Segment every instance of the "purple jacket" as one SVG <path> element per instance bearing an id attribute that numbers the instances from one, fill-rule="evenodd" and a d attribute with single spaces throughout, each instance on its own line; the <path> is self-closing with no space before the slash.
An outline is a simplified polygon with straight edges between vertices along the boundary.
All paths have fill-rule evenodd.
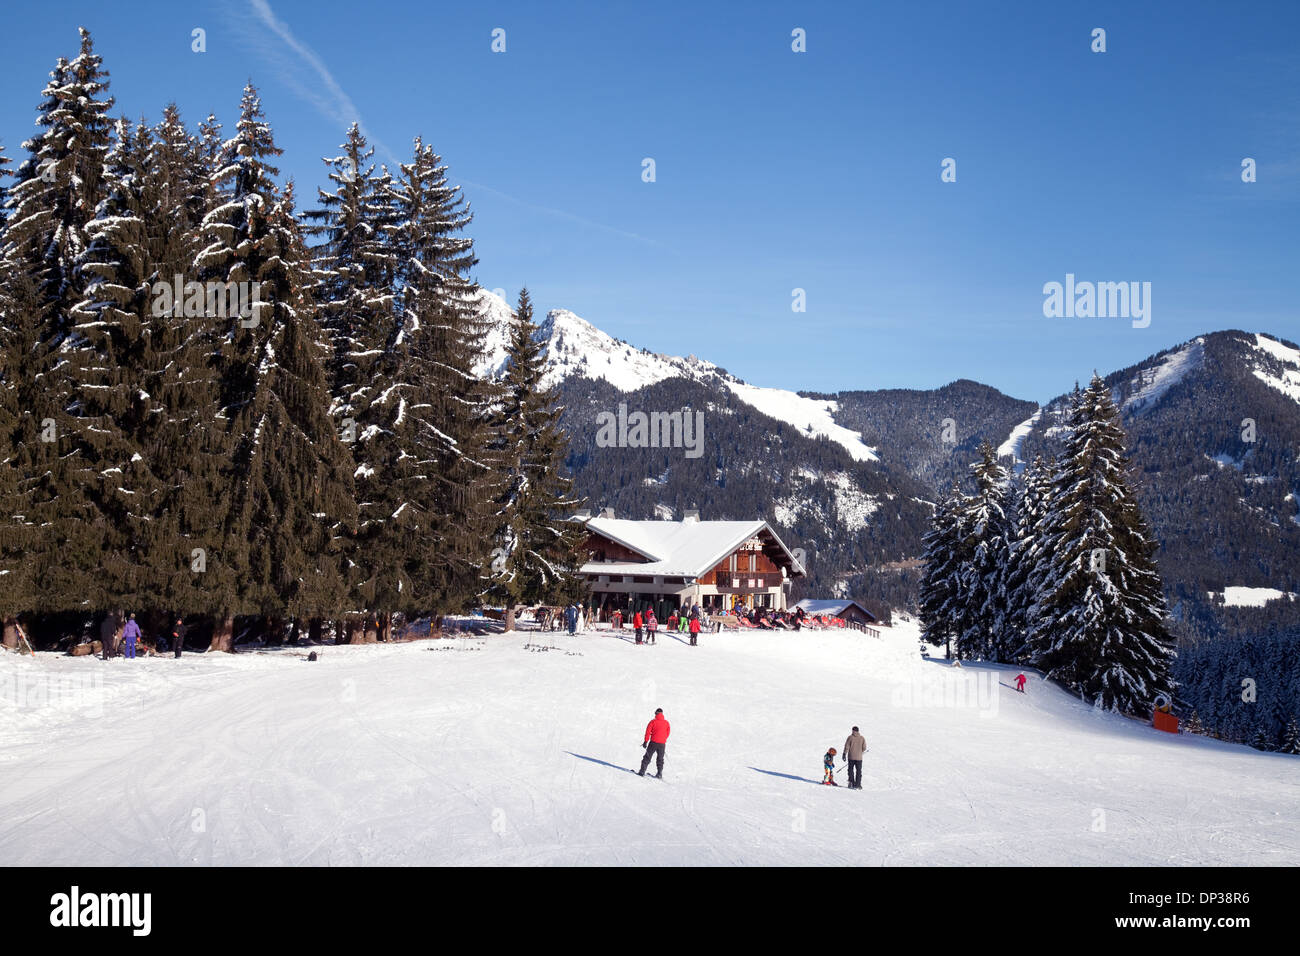
<path id="1" fill-rule="evenodd" d="M 138 623 L 134 620 L 129 620 L 126 624 L 123 631 L 123 638 L 127 641 L 133 641 L 140 637 L 141 632 Z"/>

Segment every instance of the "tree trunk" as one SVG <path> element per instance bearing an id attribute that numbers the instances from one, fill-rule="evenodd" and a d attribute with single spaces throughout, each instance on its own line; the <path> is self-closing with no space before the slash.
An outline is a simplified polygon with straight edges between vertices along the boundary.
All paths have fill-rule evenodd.
<path id="1" fill-rule="evenodd" d="M 234 623 L 233 616 L 227 614 L 219 617 L 214 621 L 213 631 L 208 650 L 229 653 L 233 653 L 233 642 L 234 638 L 233 631 Z"/>
<path id="2" fill-rule="evenodd" d="M 10 649 L 16 649 L 19 643 L 16 618 L 9 616 L 4 618 L 3 625 L 3 647 Z"/>
<path id="3" fill-rule="evenodd" d="M 368 644 L 377 642 L 378 638 L 379 626 L 375 617 L 367 617 L 363 630 L 364 634 L 362 642 Z"/>
<path id="4" fill-rule="evenodd" d="M 323 620 L 317 616 L 309 620 L 308 638 L 311 643 L 318 644 L 322 643 L 323 631 Z"/>
<path id="5" fill-rule="evenodd" d="M 364 629 L 363 623 L 354 619 L 348 619 L 345 624 L 346 634 L 346 643 L 351 644 L 360 644 L 365 642 Z"/>
<path id="6" fill-rule="evenodd" d="M 391 642 L 392 636 L 392 612 L 386 611 L 379 616 L 379 640 L 386 643 Z"/>
<path id="7" fill-rule="evenodd" d="M 505 608 L 503 619 L 503 633 L 509 633 L 515 629 L 516 615 L 517 606 L 512 603 L 508 603 Z"/>

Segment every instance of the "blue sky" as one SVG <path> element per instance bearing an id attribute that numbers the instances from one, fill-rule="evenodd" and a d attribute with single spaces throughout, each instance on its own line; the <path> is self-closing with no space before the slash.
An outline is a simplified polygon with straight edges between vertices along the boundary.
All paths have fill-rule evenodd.
<path id="1" fill-rule="evenodd" d="M 567 308 L 636 346 L 711 359 L 755 384 L 817 390 L 937 386 L 965 376 L 1041 402 L 1097 369 L 1107 372 L 1206 331 L 1237 327 L 1300 339 L 1300 4 L 1096 3 L 548 3 L 306 2 L 299 0 L 203 0 L 193 3 L 61 3 L 10 8 L 0 56 L 0 138 L 17 158 L 53 59 L 76 54 L 78 25 L 89 26 L 110 73 L 119 112 L 152 119 L 173 99 L 192 125 L 212 110 L 231 128 L 245 80 L 253 79 L 304 200 L 324 181 L 321 157 L 336 155 L 348 122 L 359 118 L 383 157 L 405 159 L 418 133 L 442 155 L 472 204 L 480 284 L 514 293 L 526 282 L 539 309 Z M 1068 273 L 1081 280 L 1151 282 L 1151 325 L 1139 330 L 1124 318 L 1044 318 L 1042 287 Z M 1241 182 L 1242 158 L 1257 160 L 1258 182 Z M 791 30 L 806 30 L 807 53 L 791 52 Z M 939 181 L 945 157 L 957 162 L 957 182 Z M 206 30 L 207 53 L 190 51 L 195 27 Z M 1106 53 L 1090 50 L 1095 27 L 1106 29 Z M 806 290 L 807 312 L 790 310 L 794 288 Z M 491 52 L 494 28 L 506 30 L 506 53 Z M 656 160 L 656 182 L 641 181 L 645 157 Z"/>

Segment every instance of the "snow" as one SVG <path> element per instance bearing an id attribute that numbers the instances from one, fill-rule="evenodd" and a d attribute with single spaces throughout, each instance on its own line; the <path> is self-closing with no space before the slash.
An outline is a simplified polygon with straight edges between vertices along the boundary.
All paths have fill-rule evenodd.
<path id="1" fill-rule="evenodd" d="M 1295 600 L 1296 594 L 1277 589 L 1265 587 L 1227 586 L 1222 594 L 1225 606 L 1230 607 L 1263 607 L 1266 602 L 1284 598 Z M 1216 597 L 1218 592 L 1209 592 L 1211 597 Z"/>
<path id="2" fill-rule="evenodd" d="M 864 443 L 860 434 L 835 423 L 833 415 L 839 404 L 833 400 L 807 398 L 783 389 L 758 387 L 735 380 L 727 381 L 728 388 L 741 400 L 768 416 L 795 426 L 804 435 L 810 437 L 824 437 L 844 447 L 855 461 L 880 461 L 877 449 Z"/>
<path id="3" fill-rule="evenodd" d="M 1015 671 L 971 664 L 959 670 L 918 658 L 916 626 L 900 622 L 879 640 L 857 632 L 704 634 L 695 649 L 666 634 L 655 647 L 636 646 L 598 629 L 584 636 L 519 634 L 325 649 L 319 662 L 305 663 L 305 650 L 103 661 L 86 657 L 0 655 L 0 763 L 6 771 L 0 798 L 0 857 L 10 866 L 331 865 L 1201 865 L 1295 866 L 1300 863 L 1299 760 L 1202 738 L 1172 736 L 1094 709 L 1032 675 L 1025 695 L 1008 689 Z M 862 792 L 820 786 L 822 753 L 841 744 L 856 723 L 868 741 Z M 663 782 L 636 777 L 643 728 L 658 706 L 672 724 Z M 556 650 L 529 654 L 523 645 L 540 640 Z"/>
<path id="4" fill-rule="evenodd" d="M 1256 334 L 1253 347 L 1268 356 L 1270 360 L 1267 368 L 1256 368 L 1252 370 L 1253 375 L 1270 387 L 1300 403 L 1300 349 L 1293 348 L 1262 334 Z"/>
<path id="5" fill-rule="evenodd" d="M 1180 382 L 1189 374 L 1202 366 L 1204 358 L 1204 337 L 1198 337 L 1163 357 L 1158 365 L 1138 372 L 1131 382 L 1131 390 L 1127 399 L 1123 404 L 1123 412 L 1137 412 L 1150 407 L 1171 388 Z"/>
<path id="6" fill-rule="evenodd" d="M 1020 456 L 1023 443 L 1040 419 L 1043 413 L 1043 408 L 1039 407 L 1030 418 L 1014 427 L 1007 440 L 998 447 L 996 454 L 998 459 L 1011 457 L 1013 464 L 1013 469 L 1016 474 L 1022 473 L 1025 463 Z"/>
<path id="7" fill-rule="evenodd" d="M 679 357 L 654 353 L 620 342 L 579 316 L 566 310 L 550 310 L 538 328 L 538 339 L 545 342 L 548 368 L 542 383 L 551 387 L 572 374 L 606 382 L 625 394 L 671 379 L 681 378 L 710 385 L 724 384 L 738 399 L 766 415 L 789 424 L 808 437 L 825 437 L 845 448 L 856 461 L 878 461 L 877 449 L 864 443 L 860 434 L 834 422 L 837 403 L 832 400 L 810 399 L 785 389 L 757 387 L 739 380 L 716 365 L 693 356 Z M 505 365 L 505 344 L 513 315 L 500 297 L 484 292 L 479 311 L 492 323 L 479 372 L 499 375 Z"/>

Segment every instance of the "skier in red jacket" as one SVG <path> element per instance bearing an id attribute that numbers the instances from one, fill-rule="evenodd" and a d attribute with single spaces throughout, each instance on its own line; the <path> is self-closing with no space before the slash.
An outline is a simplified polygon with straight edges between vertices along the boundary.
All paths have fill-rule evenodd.
<path id="1" fill-rule="evenodd" d="M 701 629 L 701 624 L 698 616 L 692 616 L 689 621 L 689 631 L 690 637 L 689 642 L 691 646 L 697 646 L 697 639 Z"/>
<path id="2" fill-rule="evenodd" d="M 1022 693 L 1024 692 L 1024 686 L 1027 679 L 1023 672 L 1016 677 L 1017 690 Z"/>
<path id="3" fill-rule="evenodd" d="M 654 718 L 647 724 L 643 746 L 646 749 L 638 775 L 644 776 L 652 756 L 657 756 L 657 771 L 654 776 L 661 779 L 664 765 L 666 742 L 670 733 L 670 724 L 663 716 L 663 709 L 656 709 Z"/>
<path id="4" fill-rule="evenodd" d="M 640 611 L 635 611 L 632 621 L 635 632 L 635 644 L 642 644 L 642 636 L 643 620 Z"/>

